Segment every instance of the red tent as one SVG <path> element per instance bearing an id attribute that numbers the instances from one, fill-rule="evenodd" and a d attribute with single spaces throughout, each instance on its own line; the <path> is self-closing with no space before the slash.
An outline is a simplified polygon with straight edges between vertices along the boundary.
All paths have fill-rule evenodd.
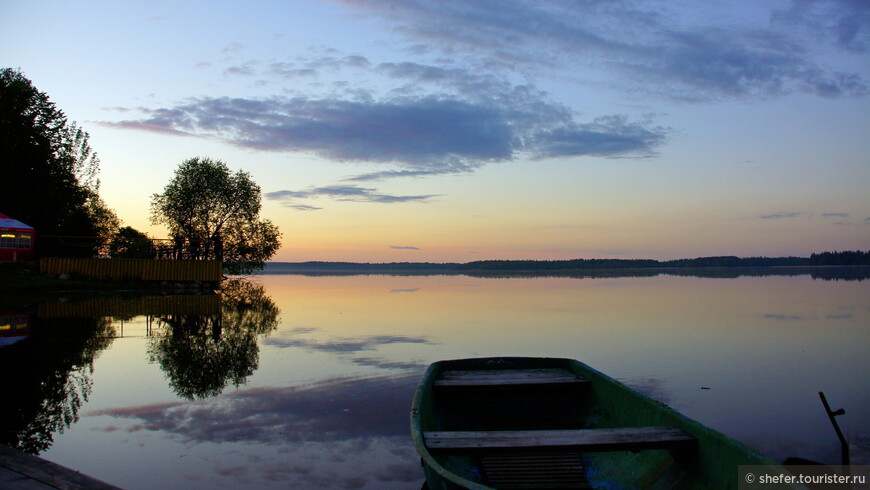
<path id="1" fill-rule="evenodd" d="M 4 214 L 0 213 L 0 261 L 28 261 L 33 260 L 34 254 L 33 248 L 34 242 L 34 228 L 10 217 Z"/>

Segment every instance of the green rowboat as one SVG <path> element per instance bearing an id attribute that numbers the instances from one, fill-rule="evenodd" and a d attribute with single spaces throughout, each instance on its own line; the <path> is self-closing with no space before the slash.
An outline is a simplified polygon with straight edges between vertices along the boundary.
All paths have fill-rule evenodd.
<path id="1" fill-rule="evenodd" d="M 738 487 L 738 465 L 773 465 L 777 464 L 746 446 L 692 420 L 576 360 L 550 358 L 503 357 L 440 361 L 430 365 L 415 394 L 411 414 L 411 435 L 423 466 L 429 489 L 548 488 L 648 488 L 725 489 Z"/>

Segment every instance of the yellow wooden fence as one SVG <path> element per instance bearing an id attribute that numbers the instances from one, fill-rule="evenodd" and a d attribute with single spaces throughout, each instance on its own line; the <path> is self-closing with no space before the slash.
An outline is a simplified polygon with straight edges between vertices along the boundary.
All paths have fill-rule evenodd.
<path id="1" fill-rule="evenodd" d="M 222 262 L 211 260 L 163 260 L 141 259 L 123 259 L 63 258 L 48 257 L 39 259 L 39 268 L 42 273 L 53 274 L 76 274 L 92 278 L 117 280 L 130 279 L 153 281 L 205 281 L 216 282 L 222 280 Z"/>

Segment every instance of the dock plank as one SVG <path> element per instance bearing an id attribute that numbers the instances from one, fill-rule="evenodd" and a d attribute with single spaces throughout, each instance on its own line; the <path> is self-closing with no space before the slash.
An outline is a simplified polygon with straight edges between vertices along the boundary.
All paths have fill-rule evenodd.
<path id="1" fill-rule="evenodd" d="M 452 371 L 445 371 L 435 380 L 434 387 L 472 387 L 495 386 L 528 385 L 561 384 L 567 384 L 588 383 L 586 379 L 566 369 L 556 368 L 546 368 L 542 369 L 519 369 Z"/>
<path id="2" fill-rule="evenodd" d="M 118 488 L 68 468 L 32 455 L 26 454 L 4 445 L 0 445 L 0 488 L 9 489 L 49 489 L 72 490 L 86 489 L 101 490 L 118 490 Z"/>
<path id="3" fill-rule="evenodd" d="M 466 449 L 559 448 L 571 448 L 581 451 L 629 451 L 683 447 L 692 446 L 697 442 L 694 437 L 679 429 L 668 427 L 633 427 L 629 428 L 560 430 L 511 431 L 433 431 L 424 433 L 425 445 L 432 450 Z"/>

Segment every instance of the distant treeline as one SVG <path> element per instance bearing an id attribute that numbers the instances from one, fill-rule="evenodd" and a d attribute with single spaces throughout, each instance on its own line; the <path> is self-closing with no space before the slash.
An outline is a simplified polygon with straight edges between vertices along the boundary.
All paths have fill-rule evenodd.
<path id="1" fill-rule="evenodd" d="M 341 274 L 367 274 L 392 273 L 415 274 L 439 274 L 489 272 L 556 272 L 614 270 L 623 269 L 648 269 L 665 268 L 669 269 L 710 268 L 802 267 L 821 266 L 870 266 L 870 252 L 854 251 L 813 253 L 810 257 L 749 257 L 723 256 L 661 261 L 649 259 L 584 259 L 562 260 L 489 260 L 464 263 L 420 263 L 412 262 L 378 263 L 334 262 L 269 263 L 264 273 Z"/>
<path id="2" fill-rule="evenodd" d="M 662 261 L 647 259 L 582 259 L 545 261 L 531 260 L 499 260 L 477 261 L 458 265 L 457 270 L 464 271 L 477 270 L 488 271 L 555 271 L 610 269 L 686 268 L 705 268 L 714 267 L 723 268 L 746 267 L 786 267 L 842 265 L 847 266 L 870 265 L 870 252 L 856 251 L 845 251 L 843 252 L 831 252 L 815 253 L 808 257 L 750 257 L 722 256 Z"/>
<path id="3" fill-rule="evenodd" d="M 333 262 L 313 261 L 298 263 L 269 262 L 263 272 L 269 274 L 293 273 L 311 275 L 373 274 L 388 274 L 392 273 L 411 274 L 444 274 L 455 273 L 461 264 L 453 263 L 419 263 L 411 262 L 377 263 Z"/>
<path id="4" fill-rule="evenodd" d="M 812 254 L 808 260 L 807 265 L 816 266 L 837 265 L 841 266 L 862 265 L 870 265 L 870 251 L 866 252 L 860 251 L 845 251 L 841 252 L 825 252 L 817 254 Z"/>

